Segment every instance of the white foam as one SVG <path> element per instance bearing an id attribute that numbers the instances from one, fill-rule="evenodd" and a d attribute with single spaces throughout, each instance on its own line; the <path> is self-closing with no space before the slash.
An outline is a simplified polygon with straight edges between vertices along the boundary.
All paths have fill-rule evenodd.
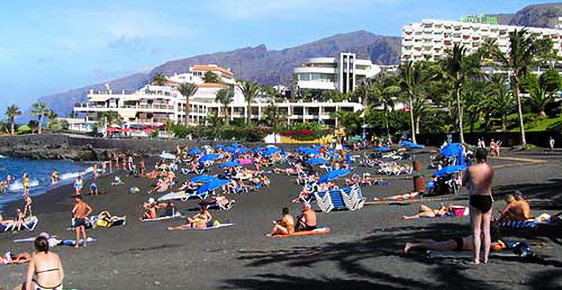
<path id="1" fill-rule="evenodd" d="M 59 178 L 61 180 L 75 179 L 79 176 L 83 176 L 89 173 L 93 172 L 93 167 L 90 167 L 83 171 L 61 174 Z"/>
<path id="2" fill-rule="evenodd" d="M 22 180 L 16 180 L 16 181 L 12 183 L 8 186 L 8 190 L 14 192 L 23 190 L 23 185 L 21 181 Z M 30 187 L 35 187 L 39 185 L 39 181 L 36 179 L 31 179 L 30 182 Z"/>

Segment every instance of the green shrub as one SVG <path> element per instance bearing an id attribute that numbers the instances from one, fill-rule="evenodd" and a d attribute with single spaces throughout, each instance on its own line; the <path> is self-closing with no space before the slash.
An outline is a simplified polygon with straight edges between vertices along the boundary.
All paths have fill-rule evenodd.
<path id="1" fill-rule="evenodd" d="M 23 133 L 21 134 L 30 133 L 32 131 L 31 127 L 27 125 L 22 125 L 17 128 L 18 133 Z"/>

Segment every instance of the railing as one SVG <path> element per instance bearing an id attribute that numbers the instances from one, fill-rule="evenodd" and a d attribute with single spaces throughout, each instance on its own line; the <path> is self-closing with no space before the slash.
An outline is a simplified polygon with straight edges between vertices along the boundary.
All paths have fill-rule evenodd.
<path id="1" fill-rule="evenodd" d="M 124 105 L 119 107 L 113 104 L 112 104 L 108 106 L 104 104 L 82 103 L 78 103 L 73 106 L 76 108 L 98 108 L 117 109 L 121 108 L 132 109 L 158 109 L 173 110 L 175 106 L 171 105 L 162 104 L 142 105 L 143 104 L 135 105 Z"/>

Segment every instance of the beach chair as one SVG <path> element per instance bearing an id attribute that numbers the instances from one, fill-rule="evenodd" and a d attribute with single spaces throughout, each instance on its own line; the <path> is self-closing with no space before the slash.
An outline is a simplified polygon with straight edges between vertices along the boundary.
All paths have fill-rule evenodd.
<path id="1" fill-rule="evenodd" d="M 317 204 L 322 211 L 325 212 L 329 212 L 334 209 L 334 206 L 332 201 L 331 196 L 328 191 L 323 191 L 319 192 L 315 192 L 314 194 Z"/>

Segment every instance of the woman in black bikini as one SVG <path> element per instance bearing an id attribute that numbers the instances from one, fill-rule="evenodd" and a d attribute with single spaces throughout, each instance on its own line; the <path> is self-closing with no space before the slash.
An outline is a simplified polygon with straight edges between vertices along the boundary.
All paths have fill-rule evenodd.
<path id="1" fill-rule="evenodd" d="M 64 278 L 64 272 L 60 258 L 56 253 L 49 252 L 49 246 L 47 238 L 40 236 L 35 239 L 35 247 L 37 251 L 32 257 L 27 270 L 26 281 L 22 289 L 29 290 L 45 290 L 49 289 L 58 290 L 63 290 L 62 282 Z"/>

